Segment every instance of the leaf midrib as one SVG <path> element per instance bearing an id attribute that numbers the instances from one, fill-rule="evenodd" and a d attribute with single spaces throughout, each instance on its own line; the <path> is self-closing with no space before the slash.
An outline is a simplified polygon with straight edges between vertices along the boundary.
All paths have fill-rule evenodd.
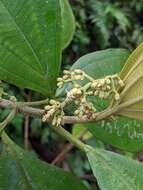
<path id="1" fill-rule="evenodd" d="M 40 67 L 42 72 L 43 75 L 44 73 L 44 69 L 43 71 L 42 65 L 39 58 L 34 49 L 32 45 L 28 40 L 26 36 L 19 26 L 14 18 L 11 14 L 10 12 L 3 2 L 0 0 L 0 1 L 5 9 L 6 9 L 9 15 L 15 24 L 15 25 L 17 29 L 23 37 L 26 43 L 31 50 L 34 57 L 37 63 Z M 33 70 L 34 68 L 30 66 Z"/>

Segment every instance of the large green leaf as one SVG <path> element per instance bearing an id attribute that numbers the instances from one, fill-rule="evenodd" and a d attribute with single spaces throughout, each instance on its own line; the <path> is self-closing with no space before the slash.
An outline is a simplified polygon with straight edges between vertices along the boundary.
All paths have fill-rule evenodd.
<path id="1" fill-rule="evenodd" d="M 68 46 L 72 39 L 75 31 L 75 19 L 71 8 L 68 0 L 61 0 L 62 10 L 62 25 L 63 29 L 62 40 L 62 47 L 65 48 Z"/>
<path id="2" fill-rule="evenodd" d="M 60 0 L 27 0 L 0 0 L 0 79 L 4 80 L 8 82 L 23 88 L 28 88 L 39 92 L 45 95 L 49 95 L 53 93 L 57 75 L 59 71 L 61 58 L 62 35 L 63 31 L 62 26 L 62 20 L 61 7 Z"/>
<path id="3" fill-rule="evenodd" d="M 123 156 L 110 152 L 100 149 L 96 149 L 96 150 L 90 147 L 86 147 L 85 150 L 87 154 L 89 161 L 95 177 L 96 177 L 101 190 L 143 190 L 143 166 L 142 164 L 127 157 Z"/>
<path id="4" fill-rule="evenodd" d="M 107 120 L 94 123 L 87 124 L 85 125 L 95 137 L 104 142 L 127 151 L 135 152 L 143 149 L 143 131 L 142 122 L 137 121 L 135 120 L 131 120 L 127 118 L 123 117 L 118 117 L 114 119 L 116 120 L 110 118 Z M 73 69 L 78 68 L 82 69 L 90 75 L 94 77 L 95 78 L 99 78 L 107 75 L 114 74 L 120 72 L 129 54 L 126 50 L 110 49 L 112 50 L 107 50 L 96 52 L 98 53 L 93 53 L 86 55 L 81 58 L 73 65 Z M 103 102 L 100 101 L 100 105 L 103 109 L 104 105 Z"/>
<path id="5" fill-rule="evenodd" d="M 2 152 L 0 155 L 0 189 L 7 190 L 60 190 L 58 189 L 67 190 L 86 190 L 85 186 L 74 176 L 64 171 L 39 160 L 33 155 L 30 153 L 23 150 L 12 142 L 6 135 L 3 135 L 4 142 L 2 150 Z"/>

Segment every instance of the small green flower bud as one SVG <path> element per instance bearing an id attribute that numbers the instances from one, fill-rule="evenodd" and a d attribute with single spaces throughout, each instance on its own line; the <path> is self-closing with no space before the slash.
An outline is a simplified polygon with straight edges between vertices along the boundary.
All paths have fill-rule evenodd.
<path id="1" fill-rule="evenodd" d="M 98 84 L 97 80 L 94 80 L 91 84 L 91 88 L 95 89 L 96 88 Z"/>
<path id="2" fill-rule="evenodd" d="M 44 115 L 42 119 L 43 122 L 45 122 L 50 119 L 51 115 L 48 113 Z"/>
<path id="3" fill-rule="evenodd" d="M 60 117 L 57 118 L 57 122 L 56 126 L 60 126 L 62 121 L 62 118 Z"/>
<path id="4" fill-rule="evenodd" d="M 107 85 L 111 84 L 111 80 L 108 78 L 105 79 L 106 84 L 109 84 Z"/>
<path id="5" fill-rule="evenodd" d="M 90 96 L 94 94 L 92 91 L 87 92 L 86 94 Z"/>
<path id="6" fill-rule="evenodd" d="M 86 99 L 84 98 L 82 98 L 81 101 L 82 104 L 85 104 L 86 103 Z"/>
<path id="7" fill-rule="evenodd" d="M 82 75 L 83 73 L 83 71 L 79 69 L 75 69 L 74 71 L 77 75 L 78 74 Z"/>
<path id="8" fill-rule="evenodd" d="M 99 91 L 95 91 L 94 94 L 94 96 L 98 96 L 99 95 Z"/>
<path id="9" fill-rule="evenodd" d="M 64 83 L 63 82 L 59 82 L 58 84 L 57 82 L 57 87 L 61 88 L 62 87 Z"/>
<path id="10" fill-rule="evenodd" d="M 61 78 L 57 78 L 57 82 L 63 82 L 63 79 Z"/>
<path id="11" fill-rule="evenodd" d="M 51 107 L 52 106 L 48 105 L 43 108 L 48 111 L 49 109 L 50 111 Z"/>
<path id="12" fill-rule="evenodd" d="M 91 112 L 89 110 L 85 110 L 85 113 L 88 114 Z"/>
<path id="13" fill-rule="evenodd" d="M 101 90 L 106 91 L 107 87 L 105 84 L 104 86 L 102 86 Z"/>
<path id="14" fill-rule="evenodd" d="M 74 80 L 83 80 L 83 77 L 80 75 L 75 75 L 74 78 Z"/>
<path id="15" fill-rule="evenodd" d="M 115 95 L 115 99 L 117 102 L 120 98 L 119 92 L 118 94 L 116 91 Z"/>
<path id="16" fill-rule="evenodd" d="M 56 104 L 57 102 L 55 100 L 51 99 L 49 103 L 52 105 Z"/>
<path id="17" fill-rule="evenodd" d="M 74 76 L 75 74 L 74 70 L 73 72 L 72 70 L 71 75 Z"/>
<path id="18" fill-rule="evenodd" d="M 63 74 L 70 74 L 70 71 L 66 70 L 65 71 L 64 69 Z"/>
<path id="19" fill-rule="evenodd" d="M 98 84 L 97 84 L 98 89 L 99 88 L 103 85 L 99 82 Z"/>
<path id="20" fill-rule="evenodd" d="M 75 110 L 74 115 L 79 115 L 80 111 L 79 110 Z"/>
<path id="21" fill-rule="evenodd" d="M 52 125 L 55 126 L 57 123 L 57 118 L 55 116 L 52 121 Z"/>
<path id="22" fill-rule="evenodd" d="M 106 90 L 108 90 L 112 89 L 111 88 L 108 84 L 106 88 L 108 89 Z"/>
<path id="23" fill-rule="evenodd" d="M 63 78 L 65 80 L 69 78 L 68 75 L 64 75 Z"/>
<path id="24" fill-rule="evenodd" d="M 56 110 L 53 108 L 49 110 L 48 113 L 51 117 L 53 114 L 54 114 Z"/>
<path id="25" fill-rule="evenodd" d="M 101 79 L 99 82 L 101 85 L 102 87 L 105 83 L 105 79 Z"/>
<path id="26" fill-rule="evenodd" d="M 82 91 L 81 90 L 77 88 L 73 88 L 69 93 L 69 97 L 70 96 L 74 98 L 78 98 L 81 97 L 82 93 Z"/>
<path id="27" fill-rule="evenodd" d="M 123 80 L 120 79 L 118 82 L 121 87 L 124 87 L 125 84 L 124 84 Z"/>

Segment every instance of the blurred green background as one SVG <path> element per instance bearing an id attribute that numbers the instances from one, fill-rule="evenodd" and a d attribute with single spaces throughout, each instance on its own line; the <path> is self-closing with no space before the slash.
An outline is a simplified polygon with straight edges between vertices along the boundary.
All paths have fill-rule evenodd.
<path id="1" fill-rule="evenodd" d="M 143 0 L 139 0 L 82 0 L 70 0 L 71 5 L 76 19 L 76 31 L 72 42 L 68 48 L 63 52 L 63 56 L 62 69 L 67 69 L 79 58 L 83 55 L 95 51 L 110 48 L 119 47 L 126 48 L 131 50 L 135 48 L 137 45 L 143 41 Z M 37 153 L 38 157 L 50 163 L 55 159 L 60 152 L 64 149 L 67 144 L 67 142 L 57 135 L 44 124 L 42 124 L 40 119 L 36 118 L 28 118 L 29 132 L 28 134 L 29 138 L 28 142 L 29 144 L 29 149 Z M 87 185 L 92 184 L 94 190 L 98 188 L 95 180 L 92 174 L 88 163 L 83 154 L 79 150 L 73 149 L 66 156 L 58 165 L 66 170 L 69 170 L 81 177 Z M 13 121 L 11 125 L 7 128 L 8 132 L 15 141 L 23 147 L 26 146 L 27 141 L 24 137 L 24 133 L 26 124 L 25 122 L 26 118 L 19 113 Z M 4 84 L 7 91 L 12 95 L 14 95 L 21 101 L 35 100 L 42 99 L 39 94 L 26 90 L 20 90 L 15 87 Z M 94 139 L 91 139 L 87 142 L 95 146 L 104 146 L 101 142 L 99 142 Z M 1 110 L 1 121 L 7 114 L 9 110 Z M 109 144 L 105 147 L 108 148 Z"/>

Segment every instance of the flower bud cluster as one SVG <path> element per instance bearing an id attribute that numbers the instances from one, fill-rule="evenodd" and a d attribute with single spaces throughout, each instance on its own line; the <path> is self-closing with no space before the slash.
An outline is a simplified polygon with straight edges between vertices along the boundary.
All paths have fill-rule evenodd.
<path id="1" fill-rule="evenodd" d="M 93 118 L 95 114 L 96 110 L 96 109 L 93 105 L 93 104 L 87 101 L 86 96 L 86 91 L 83 89 L 79 87 L 80 88 L 75 88 L 71 89 L 68 93 L 67 91 L 67 99 L 72 100 L 73 100 L 77 108 L 74 112 L 74 116 L 75 115 L 79 117 L 86 116 L 88 118 Z"/>
<path id="2" fill-rule="evenodd" d="M 64 70 L 63 73 L 64 74 L 63 77 L 58 78 L 57 81 L 58 82 L 57 85 L 59 88 L 62 88 L 64 84 L 64 83 L 71 82 L 73 83 L 74 81 L 83 80 L 85 79 L 85 75 L 84 71 L 77 69 L 73 71 Z"/>
<path id="3" fill-rule="evenodd" d="M 117 102 L 120 98 L 120 96 L 116 89 L 117 89 L 118 85 L 121 87 L 125 86 L 124 85 L 124 82 L 120 79 L 118 75 L 114 75 L 112 76 L 108 76 L 102 79 L 94 80 L 91 82 L 91 88 L 94 95 L 95 96 L 97 96 L 102 99 L 106 99 L 110 97 L 112 94 Z"/>
<path id="4" fill-rule="evenodd" d="M 78 99 L 83 95 L 83 91 L 79 88 L 75 88 L 71 89 L 68 93 L 67 91 L 67 98 L 72 99 Z"/>
<path id="5" fill-rule="evenodd" d="M 62 124 L 64 113 L 63 109 L 68 104 L 72 102 L 76 105 L 76 108 L 74 112 L 74 115 L 81 117 L 85 116 L 88 118 L 95 118 L 97 114 L 96 113 L 97 111 L 95 107 L 92 103 L 88 101 L 88 97 L 93 96 L 99 97 L 101 99 L 108 99 L 112 97 L 117 101 L 121 100 L 120 99 L 120 95 L 118 92 L 119 87 L 124 87 L 124 83 L 117 74 L 115 75 L 107 76 L 104 78 L 99 79 L 95 79 L 88 75 L 83 71 L 77 69 L 73 71 L 68 71 L 66 70 L 63 72 L 64 74 L 62 78 L 58 78 L 58 82 L 57 86 L 61 88 L 62 86 L 63 88 L 64 83 L 71 83 L 71 89 L 67 93 L 64 101 L 60 103 L 60 102 L 53 100 L 50 101 L 50 105 L 46 106 L 45 108 L 45 112 L 46 112 L 43 117 L 43 121 L 48 121 L 46 120 L 52 119 L 52 124 L 58 126 Z M 83 80 L 86 79 L 87 83 L 83 85 L 79 85 L 79 80 Z"/>
<path id="6" fill-rule="evenodd" d="M 61 125 L 64 114 L 61 104 L 59 101 L 51 100 L 50 99 L 49 105 L 45 106 L 45 112 L 43 116 L 42 121 L 45 122 L 51 120 L 52 120 L 52 125 L 57 126 Z"/>
<path id="7" fill-rule="evenodd" d="M 93 118 L 95 118 L 96 109 L 93 105 L 93 104 L 89 102 L 84 98 L 82 98 L 78 103 L 77 101 L 78 108 L 74 111 L 74 115 L 80 117 L 85 116 L 90 119 L 91 118 L 95 119 Z"/>

